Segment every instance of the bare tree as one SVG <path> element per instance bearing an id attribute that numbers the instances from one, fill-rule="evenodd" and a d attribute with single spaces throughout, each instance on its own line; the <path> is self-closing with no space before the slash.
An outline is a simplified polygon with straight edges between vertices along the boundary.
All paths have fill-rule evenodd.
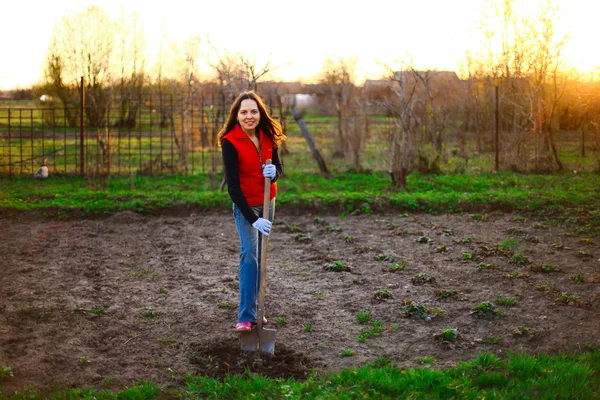
<path id="1" fill-rule="evenodd" d="M 117 89 L 116 94 L 119 114 L 117 124 L 118 126 L 131 128 L 136 125 L 138 117 L 141 112 L 144 94 L 144 89 L 148 81 L 146 74 L 146 59 L 144 53 L 145 47 L 143 30 L 139 22 L 136 13 L 128 17 L 122 13 L 117 28 L 117 34 L 116 63 L 118 67 L 117 78 Z"/>
<path id="2" fill-rule="evenodd" d="M 554 23 L 557 12 L 550 0 L 545 0 L 534 15 L 526 15 L 520 12 L 520 3 L 516 0 L 488 0 L 487 11 L 483 16 L 480 27 L 484 33 L 486 40 L 482 49 L 474 58 L 474 63 L 482 76 L 486 78 L 490 89 L 497 85 L 500 89 L 501 129 L 504 140 L 501 147 L 504 163 L 512 168 L 522 168 L 532 159 L 536 168 L 549 169 L 553 163 L 559 170 L 563 168 L 553 138 L 553 126 L 556 125 L 558 107 L 567 85 L 566 75 L 562 72 L 562 51 L 567 37 L 557 38 L 555 34 Z"/>
<path id="3" fill-rule="evenodd" d="M 319 94 L 323 101 L 332 106 L 337 117 L 337 133 L 338 141 L 334 156 L 348 158 L 350 146 L 348 135 L 348 117 L 352 115 L 357 104 L 354 99 L 356 94 L 355 73 L 358 58 L 343 58 L 341 57 L 336 60 L 329 58 L 325 60 L 318 81 L 323 89 Z"/>
<path id="4" fill-rule="evenodd" d="M 390 134 L 390 144 L 389 171 L 392 181 L 392 185 L 396 188 L 405 190 L 408 176 L 415 164 L 414 160 L 413 149 L 417 126 L 415 112 L 417 101 L 416 95 L 418 80 L 413 77 L 408 79 L 413 72 L 411 71 L 400 74 L 387 65 L 388 72 L 387 75 L 394 97 L 389 101 L 382 102 L 382 105 L 388 109 L 393 118 L 396 129 Z"/>

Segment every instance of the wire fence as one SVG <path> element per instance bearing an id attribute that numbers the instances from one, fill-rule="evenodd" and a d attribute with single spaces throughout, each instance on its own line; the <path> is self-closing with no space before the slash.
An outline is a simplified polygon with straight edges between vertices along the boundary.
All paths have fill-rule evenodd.
<path id="1" fill-rule="evenodd" d="M 207 114 L 197 107 L 189 107 L 185 110 L 177 110 L 173 104 L 168 114 L 161 112 L 150 102 L 139 110 L 134 121 L 122 123 L 118 107 L 106 109 L 100 126 L 81 126 L 79 115 L 82 111 L 87 114 L 93 110 L 81 110 L 77 108 L 0 108 L 0 174 L 11 175 L 31 174 L 45 163 L 53 174 L 124 174 L 135 173 L 158 174 L 182 171 L 187 173 L 210 172 L 218 168 L 213 159 L 218 149 L 215 145 L 215 130 L 213 126 L 206 126 L 209 122 Z"/>
<path id="2" fill-rule="evenodd" d="M 202 101 L 187 102 L 183 99 L 170 98 L 166 100 L 149 99 L 141 100 L 135 112 L 124 113 L 120 107 L 110 107 L 100 111 L 91 107 L 12 107 L 0 108 L 0 175 L 31 175 L 42 165 L 47 165 L 51 174 L 95 176 L 100 175 L 222 173 L 222 162 L 216 136 L 225 119 L 225 113 Z M 494 113 L 474 114 L 463 113 L 449 116 L 443 132 L 443 172 L 463 172 L 468 167 L 483 172 L 494 170 Z M 350 135 L 344 139 L 350 144 L 347 151 L 354 152 L 362 168 L 385 171 L 389 169 L 390 138 L 398 128 L 396 122 L 373 109 L 360 117 L 352 119 L 345 129 Z M 596 131 L 562 132 L 555 133 L 555 144 L 565 168 L 580 170 L 600 170 L 600 133 Z M 534 138 L 531 133 L 517 133 L 504 129 L 500 132 L 499 153 L 501 169 L 528 170 L 539 164 Z M 338 120 L 333 117 L 320 117 L 305 120 L 315 141 L 328 163 L 334 164 L 340 160 L 339 154 Z M 311 162 L 310 151 L 296 123 L 290 115 L 275 112 L 286 128 L 287 140 L 287 170 L 307 171 L 306 164 Z M 352 157 L 346 157 L 337 169 L 346 170 L 353 167 Z M 421 155 L 427 156 L 428 146 L 424 145 Z M 426 131 L 424 126 L 415 130 L 421 135 Z M 485 121 L 477 128 L 474 121 Z M 315 165 L 311 171 L 318 171 Z"/>

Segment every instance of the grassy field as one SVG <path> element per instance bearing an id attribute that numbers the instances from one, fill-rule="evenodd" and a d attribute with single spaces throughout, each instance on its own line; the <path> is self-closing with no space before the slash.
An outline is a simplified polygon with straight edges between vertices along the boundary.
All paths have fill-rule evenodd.
<path id="1" fill-rule="evenodd" d="M 398 369 L 385 358 L 359 369 L 348 369 L 340 373 L 321 376 L 314 374 L 304 381 L 271 379 L 255 376 L 230 377 L 222 380 L 190 375 L 186 377 L 187 388 L 178 391 L 162 389 L 151 382 L 143 382 L 117 393 L 90 389 L 72 389 L 52 391 L 27 390 L 13 395 L 11 399 L 161 399 L 175 398 L 192 399 L 202 398 L 219 399 L 245 399 L 254 398 L 277 399 L 302 399 L 306 398 L 331 399 L 498 399 L 600 399 L 600 350 L 588 349 L 579 354 L 543 355 L 535 357 L 524 354 L 511 354 L 506 358 L 501 358 L 489 353 L 481 353 L 470 361 L 458 363 L 456 367 L 442 370 L 435 368 L 435 359 L 426 357 L 422 360 L 424 368 Z M 0 371 L 0 379 L 10 379 L 6 370 Z"/>
<path id="2" fill-rule="evenodd" d="M 407 191 L 393 190 L 388 174 L 381 173 L 363 173 L 347 172 L 328 179 L 318 174 L 290 173 L 282 177 L 277 206 L 305 209 L 329 209 L 335 213 L 356 214 L 382 211 L 443 213 L 470 212 L 483 215 L 487 212 L 507 210 L 531 214 L 547 218 L 555 223 L 570 225 L 583 232 L 597 235 L 600 230 L 600 212 L 597 207 L 600 202 L 600 175 L 592 173 L 565 173 L 550 175 L 499 173 L 472 175 L 424 175 L 414 174 L 409 176 Z M 126 210 L 149 212 L 173 208 L 226 209 L 231 204 L 226 190 L 218 191 L 221 180 L 221 174 L 195 174 L 197 175 L 147 176 L 134 175 L 109 177 L 103 184 L 100 180 L 66 176 L 42 181 L 27 177 L 13 178 L 0 178 L 0 208 L 7 212 L 38 210 L 47 214 L 67 217 L 71 213 L 101 215 Z"/>

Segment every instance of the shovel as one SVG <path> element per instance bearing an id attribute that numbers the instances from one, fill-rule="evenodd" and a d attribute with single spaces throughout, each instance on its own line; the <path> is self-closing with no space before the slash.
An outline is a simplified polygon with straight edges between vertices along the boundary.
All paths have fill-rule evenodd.
<path id="1" fill-rule="evenodd" d="M 260 277 L 260 283 L 257 316 L 257 324 L 248 332 L 242 332 L 240 337 L 241 341 L 241 349 L 244 351 L 258 351 L 269 354 L 274 354 L 275 348 L 276 330 L 263 327 L 264 307 L 266 291 L 267 261 L 267 253 L 268 237 L 263 235 L 261 242 Z M 269 219 L 270 191 L 271 178 L 265 178 L 263 213 L 263 218 Z M 267 160 L 265 164 L 270 164 L 272 160 Z"/>

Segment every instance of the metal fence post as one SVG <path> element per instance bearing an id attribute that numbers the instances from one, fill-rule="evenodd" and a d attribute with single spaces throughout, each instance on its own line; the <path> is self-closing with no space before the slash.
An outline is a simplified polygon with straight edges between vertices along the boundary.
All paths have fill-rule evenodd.
<path id="1" fill-rule="evenodd" d="M 499 170 L 499 87 L 497 83 L 495 86 L 495 171 L 498 172 Z"/>
<path id="2" fill-rule="evenodd" d="M 12 179 L 12 150 L 11 152 L 12 145 L 11 124 L 11 110 L 9 107 L 8 112 L 8 158 L 9 174 L 9 178 Z"/>
<path id="3" fill-rule="evenodd" d="M 82 75 L 81 80 L 81 87 L 80 94 L 81 98 L 80 105 L 80 174 L 83 178 L 85 171 L 85 152 L 84 148 L 85 130 L 85 95 L 84 82 L 84 78 Z"/>

